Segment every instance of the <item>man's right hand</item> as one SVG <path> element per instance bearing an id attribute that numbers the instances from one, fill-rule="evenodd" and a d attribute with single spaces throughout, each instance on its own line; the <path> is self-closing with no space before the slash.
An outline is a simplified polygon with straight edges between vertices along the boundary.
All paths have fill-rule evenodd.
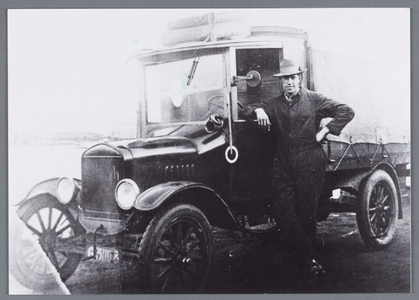
<path id="1" fill-rule="evenodd" d="M 266 132 L 270 131 L 271 122 L 270 121 L 268 116 L 265 111 L 261 108 L 256 108 L 255 111 L 258 123 L 259 128 L 260 128 Z"/>

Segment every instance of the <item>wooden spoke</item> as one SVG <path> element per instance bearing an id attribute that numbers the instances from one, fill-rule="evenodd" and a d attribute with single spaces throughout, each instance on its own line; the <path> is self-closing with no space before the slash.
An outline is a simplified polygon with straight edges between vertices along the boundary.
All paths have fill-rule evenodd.
<path id="1" fill-rule="evenodd" d="M 48 227 L 46 228 L 51 229 L 52 215 L 52 207 L 49 207 L 48 222 Z"/>
<path id="2" fill-rule="evenodd" d="M 70 225 L 72 224 L 68 224 L 68 225 L 56 232 L 57 237 L 58 236 L 69 228 L 73 227 Z"/>
<path id="3" fill-rule="evenodd" d="M 377 215 L 375 212 L 371 217 L 371 221 L 372 223 L 375 219 Z"/>
<path id="4" fill-rule="evenodd" d="M 167 253 L 170 253 L 172 255 L 176 254 L 175 252 L 168 247 L 161 241 L 159 241 L 159 244 L 162 249 Z"/>
<path id="5" fill-rule="evenodd" d="M 40 232 L 36 229 L 30 225 L 28 224 L 26 224 L 27 228 L 32 231 L 32 232 L 38 236 L 40 236 L 43 234 Z"/>
<path id="6" fill-rule="evenodd" d="M 54 231 L 56 230 L 61 220 L 64 215 L 63 212 L 60 211 L 60 215 L 56 221 L 52 229 Z"/>
<path id="7" fill-rule="evenodd" d="M 388 199 L 389 198 L 387 194 L 380 202 L 382 203 L 380 204 L 385 204 L 385 203 Z"/>
<path id="8" fill-rule="evenodd" d="M 176 244 L 175 237 L 173 230 L 173 227 L 170 227 L 168 230 L 168 231 L 167 235 L 168 233 L 170 243 L 172 247 L 176 248 Z"/>
<path id="9" fill-rule="evenodd" d="M 154 263 L 160 264 L 165 263 L 171 262 L 170 261 L 170 259 L 168 258 L 156 258 L 154 259 Z"/>
<path id="10" fill-rule="evenodd" d="M 189 226 L 187 231 L 185 235 L 185 237 L 182 241 L 181 246 L 182 249 L 184 249 L 189 239 L 190 238 L 194 228 L 191 226 Z"/>
<path id="11" fill-rule="evenodd" d="M 177 248 L 179 248 L 181 246 L 182 238 L 183 227 L 183 223 L 181 222 L 182 223 L 178 223 L 177 226 L 176 243 Z"/>
<path id="12" fill-rule="evenodd" d="M 187 253 L 189 253 L 198 246 L 200 242 L 199 240 L 195 240 L 195 241 L 190 244 L 192 245 L 190 245 L 188 250 Z"/>
<path id="13" fill-rule="evenodd" d="M 42 217 L 39 212 L 38 210 L 36 213 L 36 214 L 40 225 L 43 233 L 44 232 L 46 231 L 46 230 Z"/>
<path id="14" fill-rule="evenodd" d="M 167 267 L 163 269 L 163 270 L 159 275 L 154 278 L 153 283 L 155 283 L 166 274 L 168 273 L 168 272 L 172 267 L 172 265 L 168 265 Z"/>

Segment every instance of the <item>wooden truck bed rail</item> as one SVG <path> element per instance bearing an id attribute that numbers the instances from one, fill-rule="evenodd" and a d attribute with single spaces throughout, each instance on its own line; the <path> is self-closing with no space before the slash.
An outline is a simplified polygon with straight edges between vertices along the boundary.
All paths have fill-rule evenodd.
<path id="1" fill-rule="evenodd" d="M 328 158 L 328 162 L 327 171 L 349 170 L 366 168 L 370 168 L 382 162 L 387 162 L 394 166 L 410 163 L 410 143 L 389 143 L 385 144 L 371 143 L 349 143 L 334 141 L 327 141 L 323 146 Z"/>

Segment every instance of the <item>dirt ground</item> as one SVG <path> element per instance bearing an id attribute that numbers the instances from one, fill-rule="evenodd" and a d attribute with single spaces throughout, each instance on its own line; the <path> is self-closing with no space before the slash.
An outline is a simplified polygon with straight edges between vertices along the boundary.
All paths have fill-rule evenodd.
<path id="1" fill-rule="evenodd" d="M 244 236 L 238 232 L 227 231 L 214 228 L 214 261 L 209 278 L 203 293 L 214 294 L 260 294 L 265 293 L 272 294 L 305 293 L 409 293 L 411 288 L 410 281 L 410 204 L 408 199 L 404 199 L 404 219 L 399 220 L 397 233 L 395 238 L 388 248 L 380 251 L 368 251 L 359 236 L 356 225 L 355 214 L 351 213 L 331 214 L 327 221 L 318 224 L 318 236 L 325 242 L 317 247 L 317 258 L 327 271 L 324 282 L 317 286 L 309 288 L 296 286 L 290 279 L 290 270 L 287 266 L 288 256 L 284 248 L 268 242 L 263 242 L 249 236 Z M 88 261 L 81 264 L 74 275 L 65 283 L 71 294 L 121 294 L 122 290 L 119 283 L 121 278 L 119 266 Z M 124 293 L 140 293 L 133 280 L 130 289 L 124 289 Z"/>
<path id="2" fill-rule="evenodd" d="M 398 221 L 398 228 L 394 239 L 387 249 L 379 251 L 369 252 L 357 232 L 355 213 L 331 214 L 325 222 L 319 223 L 318 236 L 324 241 L 324 245 L 317 248 L 317 259 L 324 267 L 327 273 L 323 284 L 309 289 L 296 287 L 290 278 L 290 272 L 287 266 L 288 255 L 283 247 L 261 241 L 241 233 L 214 229 L 214 259 L 210 275 L 203 293 L 212 294 L 259 294 L 264 293 L 273 294 L 296 293 L 408 293 L 411 288 L 410 282 L 411 276 L 411 233 L 410 228 L 411 224 L 410 197 L 403 200 L 404 219 Z M 80 178 L 80 155 L 85 149 L 66 146 L 43 147 L 39 146 L 14 147 L 9 153 L 9 202 L 10 213 L 14 213 L 15 205 L 34 184 L 46 179 L 65 175 Z M 65 284 L 71 294 L 122 294 L 120 267 L 116 265 L 99 263 L 94 261 L 87 261 L 81 263 L 76 271 Z M 142 293 L 136 287 L 134 276 L 131 288 L 123 291 L 130 293 Z"/>

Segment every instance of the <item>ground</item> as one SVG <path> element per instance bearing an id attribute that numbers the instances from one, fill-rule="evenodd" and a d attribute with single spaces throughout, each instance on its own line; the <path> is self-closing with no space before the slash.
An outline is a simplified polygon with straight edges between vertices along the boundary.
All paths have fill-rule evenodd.
<path id="1" fill-rule="evenodd" d="M 203 293 L 217 294 L 260 293 L 276 294 L 291 293 L 409 293 L 411 288 L 411 243 L 411 223 L 410 198 L 404 198 L 403 203 L 404 218 L 398 222 L 398 228 L 394 239 L 388 248 L 378 251 L 369 251 L 359 236 L 356 225 L 355 214 L 351 213 L 331 214 L 326 221 L 318 224 L 318 235 L 321 241 L 317 248 L 317 259 L 324 267 L 327 272 L 323 284 L 310 288 L 298 287 L 290 280 L 287 253 L 283 246 L 261 241 L 249 236 L 244 236 L 238 232 L 213 229 L 214 241 L 214 260 L 209 278 Z M 51 147 L 32 146 L 18 147 L 11 147 L 9 154 L 9 172 L 10 214 L 14 213 L 14 204 L 23 197 L 31 186 L 45 179 L 60 176 L 78 174 L 80 165 L 80 155 L 85 149 L 62 145 Z M 81 263 L 76 271 L 65 284 L 71 294 L 119 294 L 123 292 L 120 285 L 121 270 L 118 264 L 103 264 L 93 261 L 87 261 Z M 10 292 L 32 293 L 22 287 L 14 287 L 11 279 Z M 130 293 L 138 293 L 134 280 L 131 289 L 123 291 Z"/>
<path id="2" fill-rule="evenodd" d="M 243 236 L 241 233 L 214 228 L 214 263 L 206 287 L 202 292 L 211 294 L 266 293 L 270 294 L 283 293 L 408 293 L 410 289 L 410 206 L 408 199 L 404 199 L 404 219 L 399 220 L 396 236 L 390 246 L 380 251 L 369 251 L 364 244 L 359 236 L 356 225 L 355 214 L 351 213 L 331 214 L 326 222 L 319 223 L 318 235 L 324 243 L 319 243 L 317 250 L 317 258 L 327 271 L 324 282 L 317 286 L 308 288 L 294 285 L 289 276 L 290 271 L 287 266 L 287 253 L 283 247 L 248 236 Z M 81 264 L 74 275 L 65 283 L 71 294 L 118 294 L 122 292 L 119 282 L 121 277 L 119 266 L 110 264 L 100 264 L 90 260 Z M 135 281 L 131 288 L 125 291 L 129 293 L 141 293 L 135 287 Z"/>

